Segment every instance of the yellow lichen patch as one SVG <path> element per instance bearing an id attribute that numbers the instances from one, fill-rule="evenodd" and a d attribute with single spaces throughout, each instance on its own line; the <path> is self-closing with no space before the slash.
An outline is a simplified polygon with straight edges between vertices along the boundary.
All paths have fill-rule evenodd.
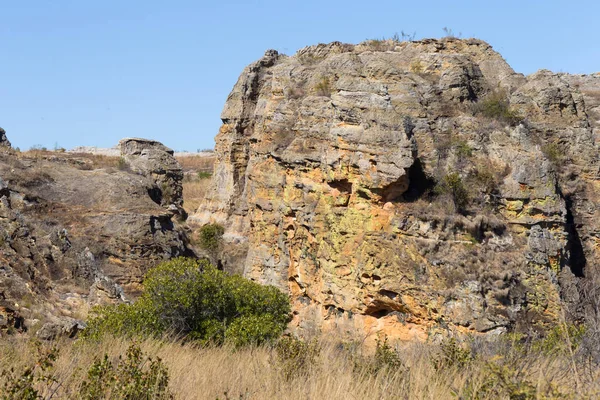
<path id="1" fill-rule="evenodd" d="M 523 208 L 523 201 L 519 200 L 515 200 L 511 201 L 509 200 L 507 201 L 506 202 L 506 210 L 510 211 L 517 212 L 521 211 Z"/>

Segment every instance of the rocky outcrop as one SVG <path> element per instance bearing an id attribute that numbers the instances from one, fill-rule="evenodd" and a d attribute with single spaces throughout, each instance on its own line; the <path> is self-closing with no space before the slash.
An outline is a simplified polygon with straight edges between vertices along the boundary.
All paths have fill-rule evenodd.
<path id="1" fill-rule="evenodd" d="M 6 147 L 10 148 L 11 147 L 11 143 L 10 142 L 7 138 L 6 133 L 4 129 L 0 128 L 0 147 Z"/>
<path id="2" fill-rule="evenodd" d="M 425 339 L 438 332 L 497 333 L 512 329 L 533 329 L 557 322 L 565 311 L 571 318 L 581 315 L 583 282 L 599 274 L 598 257 L 598 139 L 600 116 L 600 75 L 578 76 L 541 71 L 528 77 L 518 74 L 484 41 L 449 39 L 412 42 L 372 41 L 356 45 L 334 43 L 304 48 L 291 57 L 271 51 L 245 69 L 227 100 L 221 117 L 224 122 L 216 138 L 215 186 L 207 202 L 191 218 L 198 223 L 218 222 L 226 227 L 221 261 L 226 268 L 289 292 L 294 302 L 293 328 L 299 332 L 324 331 L 371 337 L 380 331 L 395 339 Z"/>
<path id="3" fill-rule="evenodd" d="M 87 160 L 62 153 L 0 153 L 0 311 L 0 332 L 3 325 L 13 325 L 11 330 L 39 330 L 40 337 L 50 338 L 60 334 L 74 335 L 90 306 L 133 299 L 139 292 L 143 276 L 148 269 L 164 259 L 189 254 L 185 236 L 173 219 L 174 213 L 166 208 L 182 204 L 181 187 L 177 187 L 178 165 L 163 145 L 137 139 L 134 150 L 123 150 L 127 164 L 117 158 L 114 167 L 91 169 Z M 155 195 L 157 188 L 170 193 L 168 201 L 157 201 Z M 172 181 L 174 188 L 166 187 Z"/>
<path id="4" fill-rule="evenodd" d="M 183 208 L 183 195 L 182 182 L 184 174 L 182 168 L 174 157 L 174 152 L 159 142 L 151 140 L 135 138 L 128 138 L 120 140 L 119 145 L 121 155 L 128 163 L 131 169 L 135 172 L 150 176 L 154 181 L 155 185 L 149 192 L 152 198 L 156 203 L 165 207 L 169 210 L 185 219 L 188 216 Z"/>

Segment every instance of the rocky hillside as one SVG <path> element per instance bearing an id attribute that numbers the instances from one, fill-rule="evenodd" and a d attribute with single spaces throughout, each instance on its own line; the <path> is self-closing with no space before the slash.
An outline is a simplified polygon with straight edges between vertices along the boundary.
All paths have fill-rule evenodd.
<path id="1" fill-rule="evenodd" d="M 29 329 L 38 331 L 43 338 L 62 333 L 74 334 L 80 320 L 92 305 L 131 299 L 139 292 L 141 279 L 146 270 L 162 260 L 189 253 L 183 231 L 175 224 L 183 216 L 181 185 L 183 173 L 171 150 L 157 142 L 141 139 L 125 139 L 120 142 L 121 157 L 109 159 L 73 154 L 39 151 L 20 153 L 12 151 L 2 130 L 2 148 L 0 152 L 0 332 Z"/>
<path id="2" fill-rule="evenodd" d="M 226 227 L 221 261 L 225 268 L 290 292 L 294 302 L 294 329 L 308 334 L 320 331 L 366 337 L 381 332 L 398 339 L 424 339 L 448 330 L 470 333 L 497 333 L 512 329 L 532 330 L 566 318 L 583 317 L 590 284 L 600 273 L 597 251 L 600 233 L 598 138 L 600 131 L 600 75 L 556 74 L 543 70 L 526 77 L 516 72 L 484 41 L 450 39 L 409 42 L 370 41 L 357 45 L 334 43 L 303 48 L 290 58 L 271 50 L 244 70 L 227 100 L 221 117 L 223 124 L 216 139 L 215 184 L 207 202 L 191 218 L 199 224 L 218 223 Z"/>

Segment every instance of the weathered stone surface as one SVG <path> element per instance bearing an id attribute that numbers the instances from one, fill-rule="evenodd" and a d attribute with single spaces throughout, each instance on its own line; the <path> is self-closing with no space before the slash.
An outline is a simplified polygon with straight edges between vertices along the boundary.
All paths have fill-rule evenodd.
<path id="1" fill-rule="evenodd" d="M 151 197 L 156 203 L 165 207 L 170 211 L 181 216 L 185 219 L 188 216 L 183 208 L 182 182 L 184 174 L 182 168 L 173 156 L 174 152 L 170 149 L 159 142 L 147 139 L 133 138 L 126 138 L 119 141 L 119 147 L 121 151 L 121 155 L 129 165 L 133 171 L 151 176 L 155 182 L 155 186 L 151 191 Z"/>
<path id="2" fill-rule="evenodd" d="M 561 293 L 571 315 L 577 315 L 581 282 L 599 273 L 598 264 L 598 144 L 600 116 L 600 75 L 578 76 L 541 71 L 528 77 L 516 73 L 488 44 L 477 40 L 442 39 L 413 42 L 367 42 L 357 45 L 335 43 L 308 47 L 289 57 L 271 50 L 244 70 L 228 98 L 221 117 L 224 122 L 216 138 L 216 159 L 213 194 L 191 219 L 199 223 L 217 222 L 226 226 L 225 245 L 221 260 L 225 268 L 290 292 L 294 303 L 294 328 L 301 332 L 319 330 L 373 337 L 378 331 L 399 339 L 424 339 L 447 329 L 460 332 L 495 333 L 514 328 L 528 329 L 557 321 L 562 312 Z M 524 118 L 516 127 L 478 112 L 490 93 L 504 93 L 513 110 Z M 456 176 L 467 190 L 468 204 L 459 211 L 446 184 Z"/>
<path id="3" fill-rule="evenodd" d="M 151 149 L 137 143 L 139 153 L 126 154 L 131 170 L 112 168 L 90 170 L 70 155 L 55 153 L 32 155 L 6 152 L 0 155 L 0 306 L 4 304 L 23 318 L 25 327 L 37 329 L 44 327 L 40 335 L 48 338 L 61 334 L 75 334 L 74 328 L 85 315 L 90 306 L 133 299 L 139 293 L 143 276 L 147 270 L 162 261 L 174 257 L 189 254 L 184 233 L 173 219 L 173 212 L 160 205 L 152 195 L 157 187 L 157 182 L 176 182 L 177 164 L 161 144 Z M 182 204 L 180 188 L 171 189 L 170 204 Z M 158 181 L 162 170 L 174 180 Z"/>
<path id="4" fill-rule="evenodd" d="M 6 135 L 6 133 L 4 129 L 0 128 L 0 146 L 3 147 L 11 147 L 11 144 Z"/>

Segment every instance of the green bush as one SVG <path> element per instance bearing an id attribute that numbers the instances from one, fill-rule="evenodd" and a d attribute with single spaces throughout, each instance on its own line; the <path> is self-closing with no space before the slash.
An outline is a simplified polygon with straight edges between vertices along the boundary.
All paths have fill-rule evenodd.
<path id="1" fill-rule="evenodd" d="M 388 344 L 387 337 L 384 337 L 382 341 L 379 337 L 376 341 L 376 347 L 375 352 L 373 355 L 366 357 L 356 357 L 354 360 L 354 372 L 360 375 L 364 374 L 373 375 L 382 372 L 407 372 L 408 370 L 402 361 L 400 355 L 393 347 Z"/>
<path id="2" fill-rule="evenodd" d="M 435 370 L 442 370 L 449 367 L 454 367 L 463 368 L 473 361 L 473 358 L 470 350 L 461 346 L 456 339 L 452 337 L 453 338 L 445 338 L 440 345 L 440 353 L 437 358 L 434 358 L 433 363 Z"/>
<path id="3" fill-rule="evenodd" d="M 522 119 L 518 113 L 512 109 L 506 93 L 502 91 L 496 91 L 489 94 L 475 105 L 474 109 L 475 113 L 479 114 L 487 118 L 496 120 L 505 124 L 513 126 L 517 125 Z"/>
<path id="4" fill-rule="evenodd" d="M 155 359 L 145 357 L 139 346 L 133 344 L 128 349 L 124 360 L 120 355 L 116 363 L 110 361 L 108 355 L 104 355 L 104 359 L 95 361 L 89 369 L 87 374 L 87 378 L 82 384 L 79 398 L 86 400 L 105 399 L 152 400 L 150 399 L 173 399 L 174 397 L 168 388 L 169 377 L 167 368 L 159 358 Z"/>
<path id="5" fill-rule="evenodd" d="M 460 175 L 455 171 L 444 176 L 441 181 L 436 185 L 435 192 L 438 194 L 449 194 L 453 201 L 456 210 L 463 213 L 469 202 L 469 193 Z"/>
<path id="6" fill-rule="evenodd" d="M 455 148 L 456 154 L 459 160 L 464 160 L 462 159 L 470 158 L 473 154 L 473 149 L 469 146 L 467 142 L 463 140 L 457 140 L 455 144 Z"/>
<path id="7" fill-rule="evenodd" d="M 315 340 L 307 342 L 301 340 L 293 337 L 284 337 L 277 342 L 275 348 L 278 360 L 280 364 L 284 379 L 289 380 L 297 375 L 307 373 L 310 367 L 316 364 L 321 351 L 319 343 Z"/>
<path id="8" fill-rule="evenodd" d="M 320 81 L 316 84 L 315 89 L 316 94 L 319 96 L 323 96 L 330 97 L 333 91 L 333 88 L 331 82 L 328 77 L 322 77 Z"/>
<path id="9" fill-rule="evenodd" d="M 568 354 L 578 348 L 581 343 L 585 333 L 585 325 L 567 324 L 559 324 L 547 331 L 544 337 L 532 342 L 532 350 L 541 352 L 546 355 L 551 355 Z"/>
<path id="10" fill-rule="evenodd" d="M 224 233 L 224 229 L 221 225 L 217 224 L 208 224 L 200 228 L 199 235 L 199 243 L 200 247 L 209 252 L 214 253 L 218 251 L 220 247 L 221 243 L 221 239 Z"/>
<path id="11" fill-rule="evenodd" d="M 144 291 L 137 303 L 98 308 L 83 332 L 85 338 L 98 339 L 105 334 L 132 336 L 158 336 L 169 333 L 206 343 L 220 344 L 226 341 L 238 346 L 249 344 L 258 344 L 276 339 L 283 333 L 289 320 L 290 306 L 288 296 L 272 286 L 264 286 L 235 275 L 229 275 L 217 269 L 206 261 L 178 258 L 163 263 L 149 271 L 144 282 Z"/>
<path id="12" fill-rule="evenodd" d="M 563 157 L 563 152 L 560 147 L 557 143 L 549 143 L 542 146 L 541 150 L 544 155 L 554 166 L 558 167 L 562 166 L 564 160 Z"/>
<path id="13" fill-rule="evenodd" d="M 117 161 L 117 165 L 116 165 L 119 170 L 124 171 L 129 170 L 129 165 L 125 159 L 126 158 L 120 157 Z"/>

